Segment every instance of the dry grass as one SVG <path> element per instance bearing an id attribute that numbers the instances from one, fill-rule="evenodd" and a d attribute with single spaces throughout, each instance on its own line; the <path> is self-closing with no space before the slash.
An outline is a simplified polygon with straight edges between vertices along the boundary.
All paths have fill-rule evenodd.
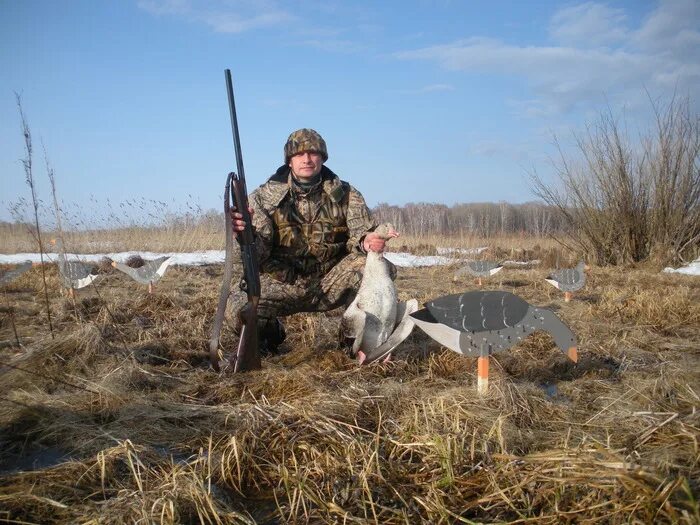
<path id="1" fill-rule="evenodd" d="M 131 251 L 175 252 L 224 249 L 224 237 L 223 226 L 217 218 L 186 225 L 175 223 L 149 228 L 133 226 L 103 230 L 72 230 L 66 233 L 66 243 L 68 250 L 83 254 Z M 575 254 L 565 254 L 560 245 L 550 238 L 541 238 L 505 235 L 488 238 L 469 235 L 446 236 L 428 235 L 419 237 L 403 235 L 388 245 L 390 251 L 404 251 L 420 255 L 438 255 L 438 248 L 457 250 L 467 250 L 486 247 L 490 250 L 480 256 L 521 261 L 539 260 L 553 267 L 575 265 L 579 257 Z M 27 253 L 36 252 L 36 242 L 26 226 L 20 224 L 0 223 L 0 253 Z M 480 257 L 475 253 L 462 252 L 461 256 L 465 258 Z M 51 238 L 56 233 L 48 232 L 46 238 Z M 459 257 L 460 253 L 451 253 L 451 257 Z"/>
<path id="2" fill-rule="evenodd" d="M 52 295 L 56 339 L 51 341 L 36 297 L 40 288 L 39 269 L 33 269 L 6 288 L 0 333 L 2 362 L 21 368 L 0 368 L 4 387 L 0 401 L 0 520 L 28 523 L 462 523 L 699 523 L 700 475 L 700 284 L 695 277 L 659 274 L 645 269 L 591 269 L 586 287 L 569 303 L 543 279 L 549 268 L 506 269 L 487 281 L 487 286 L 515 292 L 532 303 L 552 308 L 579 334 L 580 362 L 569 363 L 547 335 L 536 334 L 493 361 L 491 389 L 485 397 L 476 396 L 475 360 L 445 351 L 416 329 L 392 363 L 359 368 L 338 349 L 335 338 L 340 312 L 297 315 L 287 319 L 289 354 L 264 360 L 262 371 L 233 376 L 213 373 L 206 360 L 208 332 L 215 308 L 222 267 L 171 268 L 152 295 L 116 271 L 105 274 L 98 288 L 80 292 L 77 303 Z M 426 299 L 471 288 L 473 283 L 453 281 L 454 267 L 400 268 L 397 282 L 400 298 Z M 23 347 L 16 348 L 7 312 L 11 307 Z M 58 291 L 56 269 L 48 271 L 49 288 Z M 230 330 L 224 330 L 224 344 L 234 346 Z M 512 244 L 520 249 L 534 249 L 534 244 Z M 446 246 L 445 239 L 422 243 Z"/>
<path id="3" fill-rule="evenodd" d="M 112 230 L 73 231 L 65 233 L 65 241 L 68 251 L 85 254 L 120 252 L 134 250 L 160 252 L 178 252 L 216 249 L 221 251 L 224 247 L 223 232 L 207 223 L 188 227 L 171 226 L 155 227 L 151 228 L 135 227 L 116 228 Z M 30 253 L 38 251 L 36 242 L 25 226 L 13 224 L 1 224 L 0 229 L 0 253 Z M 47 232 L 46 237 L 56 236 L 56 232 Z"/>

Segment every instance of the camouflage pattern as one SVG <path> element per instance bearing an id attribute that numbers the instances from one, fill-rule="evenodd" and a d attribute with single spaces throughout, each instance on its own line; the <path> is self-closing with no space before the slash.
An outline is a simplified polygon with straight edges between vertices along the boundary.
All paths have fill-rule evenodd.
<path id="1" fill-rule="evenodd" d="M 321 183 L 306 192 L 293 183 L 289 168 L 285 166 L 280 168 L 273 177 L 251 194 L 250 202 L 254 210 L 253 223 L 255 230 L 261 272 L 271 274 L 281 282 L 294 283 L 297 278 L 324 275 L 344 257 L 353 252 L 361 252 L 359 243 L 361 238 L 376 226 L 361 194 L 348 183 L 340 180 L 331 170 L 324 166 L 321 171 Z"/>
<path id="2" fill-rule="evenodd" d="M 319 133 L 312 129 L 304 128 L 299 130 L 295 131 L 290 134 L 284 147 L 284 157 L 285 165 L 288 165 L 291 157 L 299 153 L 306 152 L 316 152 L 322 155 L 324 162 L 328 160 L 328 156 L 326 144 L 324 140 Z"/>
<path id="3" fill-rule="evenodd" d="M 278 316 L 285 316 L 300 312 L 326 311 L 350 304 L 359 288 L 366 258 L 359 244 L 366 233 L 377 228 L 361 194 L 347 182 L 342 181 L 327 167 L 322 167 L 320 183 L 306 192 L 294 184 L 288 166 L 282 166 L 269 180 L 250 195 L 250 203 L 254 210 L 253 223 L 256 234 L 256 245 L 261 271 L 261 296 L 258 310 L 259 326 Z M 232 312 L 238 312 L 247 300 L 246 294 L 238 290 L 231 295 Z M 243 272 L 236 257 L 237 265 L 234 283 L 238 282 Z M 392 266 L 392 277 L 396 276 L 396 269 Z"/>
<path id="4" fill-rule="evenodd" d="M 258 308 L 258 326 L 263 327 L 271 320 L 277 317 L 282 317 L 301 312 L 327 311 L 347 305 L 353 300 L 361 282 L 365 259 L 363 254 L 355 253 L 347 256 L 324 276 L 298 277 L 294 283 L 281 282 L 269 273 L 261 273 L 261 295 Z M 247 303 L 247 295 L 238 289 L 231 296 L 232 312 L 238 312 Z M 234 329 L 237 333 L 240 328 L 237 315 L 234 322 Z"/>

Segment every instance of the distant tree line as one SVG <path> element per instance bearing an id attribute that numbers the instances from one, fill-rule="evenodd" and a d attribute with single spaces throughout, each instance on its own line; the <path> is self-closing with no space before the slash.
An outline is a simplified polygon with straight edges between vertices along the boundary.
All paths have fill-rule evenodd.
<path id="1" fill-rule="evenodd" d="M 472 235 L 485 238 L 513 234 L 542 237 L 564 233 L 567 226 L 562 213 L 557 207 L 535 202 L 517 204 L 501 203 L 466 203 L 456 204 L 450 207 L 437 203 L 409 203 L 403 206 L 381 203 L 371 211 L 378 222 L 390 222 L 404 235 L 422 236 L 431 235 Z M 186 230 L 196 227 L 207 227 L 212 231 L 222 230 L 223 220 L 223 213 L 214 209 L 206 211 L 201 210 L 196 214 L 188 212 L 178 214 L 161 210 L 160 221 L 153 224 L 143 224 L 142 228 L 149 228 L 175 230 Z M 0 221 L 0 232 L 11 234 L 26 233 L 29 228 L 28 224 L 20 220 L 18 215 L 14 223 Z M 94 231 L 105 230 L 104 221 L 93 221 Z M 112 224 L 117 228 L 136 225 L 127 225 L 120 221 Z M 84 227 L 70 228 L 80 230 L 90 229 Z"/>
<path id="2" fill-rule="evenodd" d="M 371 210 L 377 222 L 391 222 L 400 233 L 417 236 L 434 235 L 472 235 L 486 238 L 495 236 L 519 234 L 540 237 L 565 232 L 567 226 L 560 209 L 555 206 L 534 202 L 515 204 L 501 203 L 461 203 L 449 207 L 443 204 L 433 203 L 409 203 L 403 206 L 390 205 L 386 203 L 381 203 Z"/>

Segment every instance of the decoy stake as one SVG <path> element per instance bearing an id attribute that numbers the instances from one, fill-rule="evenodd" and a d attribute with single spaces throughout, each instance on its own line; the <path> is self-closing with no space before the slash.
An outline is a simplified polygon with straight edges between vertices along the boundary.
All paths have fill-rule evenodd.
<path id="1" fill-rule="evenodd" d="M 477 362 L 478 380 L 477 385 L 478 393 L 483 395 L 488 392 L 489 378 L 489 345 L 485 342 L 481 344 L 480 351 L 480 355 Z"/>

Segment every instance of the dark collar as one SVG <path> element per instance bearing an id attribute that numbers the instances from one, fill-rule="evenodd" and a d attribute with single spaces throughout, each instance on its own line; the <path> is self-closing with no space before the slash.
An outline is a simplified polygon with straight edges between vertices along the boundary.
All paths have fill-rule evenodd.
<path id="1" fill-rule="evenodd" d="M 283 183 L 287 183 L 289 175 L 291 170 L 288 165 L 281 165 L 276 171 L 269 179 L 271 181 Z M 331 180 L 331 179 L 339 177 L 325 165 L 321 169 L 320 176 L 321 174 L 321 181 Z"/>
<path id="2" fill-rule="evenodd" d="M 283 165 L 271 176 L 266 184 L 268 186 L 273 205 L 278 205 L 284 197 L 290 194 L 290 180 L 291 174 L 289 166 Z M 342 182 L 338 176 L 331 170 L 324 165 L 321 170 L 321 188 L 336 202 L 341 202 L 348 189 L 347 183 Z"/>

